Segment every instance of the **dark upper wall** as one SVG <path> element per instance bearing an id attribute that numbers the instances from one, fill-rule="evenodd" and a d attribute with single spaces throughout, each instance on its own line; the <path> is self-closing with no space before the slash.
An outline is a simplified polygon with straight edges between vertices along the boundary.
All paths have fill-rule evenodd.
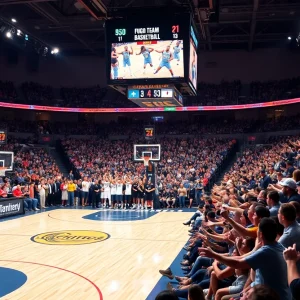
<path id="1" fill-rule="evenodd" d="M 199 56 L 198 71 L 199 81 L 203 81 L 213 83 L 218 83 L 222 80 L 232 80 L 239 79 L 244 83 L 248 83 L 254 80 L 266 81 L 267 80 L 288 78 L 300 75 L 300 53 L 288 51 L 283 49 L 265 49 L 253 52 L 239 51 L 217 52 L 200 52 Z M 38 72 L 29 72 L 25 56 L 20 56 L 17 65 L 8 64 L 7 60 L 5 56 L 0 56 L 0 80 L 10 80 L 14 81 L 18 84 L 25 81 L 33 81 L 54 86 L 54 87 L 69 86 L 85 87 L 98 84 L 101 86 L 106 86 L 105 69 L 105 60 L 102 58 L 92 57 L 63 57 L 63 53 L 60 58 L 49 57 L 40 59 L 39 68 Z"/>

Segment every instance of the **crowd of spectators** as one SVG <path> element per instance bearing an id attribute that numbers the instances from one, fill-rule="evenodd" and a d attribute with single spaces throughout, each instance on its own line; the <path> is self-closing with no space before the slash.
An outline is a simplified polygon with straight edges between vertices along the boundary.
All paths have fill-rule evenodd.
<path id="1" fill-rule="evenodd" d="M 181 139 L 169 138 L 160 141 L 162 149 L 161 160 L 157 165 L 158 181 L 158 185 L 161 192 L 165 191 L 166 188 L 174 190 L 178 189 L 180 181 L 184 180 L 193 183 L 198 180 L 204 183 L 204 187 L 207 186 L 233 145 L 233 142 L 228 140 L 206 139 L 195 138 L 191 139 Z M 145 173 L 145 168 L 143 164 L 133 162 L 133 144 L 138 141 L 126 140 L 111 141 L 103 139 L 87 142 L 80 140 L 72 139 L 62 140 L 62 144 L 71 162 L 82 178 L 86 176 L 97 179 L 105 173 L 125 175 L 133 179 L 136 176 L 143 176 Z M 101 156 L 99 152 L 97 149 L 101 149 Z M 176 156 L 172 155 L 177 152 Z"/>
<path id="2" fill-rule="evenodd" d="M 299 114 L 295 116 L 284 116 L 276 118 L 267 118 L 263 120 L 241 120 L 225 119 L 221 120 L 217 119 L 205 120 L 200 119 L 185 121 L 161 122 L 153 124 L 156 135 L 193 135 L 197 136 L 201 135 L 218 134 L 231 134 L 246 133 L 269 132 L 295 130 L 300 128 Z M 66 122 L 35 121 L 15 120 L 1 119 L 0 122 L 0 128 L 6 129 L 10 132 L 21 133 L 38 133 L 43 135 L 56 134 L 68 136 L 71 135 L 96 135 L 102 138 L 109 136 L 130 136 L 128 137 L 142 136 L 145 125 L 150 125 L 142 121 L 119 122 L 113 121 L 109 123 L 98 123 L 90 121 Z"/>
<path id="3" fill-rule="evenodd" d="M 195 284 L 202 288 L 206 299 L 222 300 L 227 299 L 300 299 L 300 270 L 298 261 L 300 257 L 300 220 L 300 171 L 299 167 L 300 151 L 300 137 L 278 137 L 269 141 L 269 145 L 261 147 L 245 149 L 240 155 L 229 171 L 225 174 L 220 184 L 213 187 L 210 195 L 203 194 L 198 210 L 184 225 L 191 225 L 189 232 L 191 237 L 184 248 L 186 252 L 181 263 L 182 267 L 182 274 L 174 274 L 170 268 L 160 270 L 161 274 L 175 281 L 167 283 L 167 289 L 176 296 L 187 299 L 190 286 Z"/>
<path id="4" fill-rule="evenodd" d="M 52 86 L 48 86 L 33 82 L 24 82 L 21 87 L 26 101 L 26 103 L 30 104 L 43 105 L 49 105 L 52 101 L 54 98 L 54 94 Z"/>
<path id="5" fill-rule="evenodd" d="M 254 103 L 259 102 L 264 102 L 273 101 L 298 97 L 300 93 L 300 77 L 295 77 L 297 78 L 292 78 L 288 79 L 262 82 L 255 81 L 250 84 L 250 101 Z"/>
<path id="6" fill-rule="evenodd" d="M 266 118 L 265 120 L 261 121 L 257 121 L 255 127 L 254 126 L 254 131 L 259 132 L 282 131 L 288 130 L 299 129 L 300 127 L 300 114 L 293 116 L 283 116 L 276 118 Z"/>
<path id="7" fill-rule="evenodd" d="M 13 103 L 17 101 L 18 98 L 16 89 L 15 88 L 14 83 L 10 81 L 0 81 L 0 101 L 9 102 Z"/>
<path id="8" fill-rule="evenodd" d="M 63 105 L 66 107 L 101 107 L 101 103 L 107 91 L 107 89 L 106 88 L 102 88 L 99 86 L 94 86 L 96 87 L 86 88 L 61 88 L 60 92 L 63 99 L 64 100 Z"/>
<path id="9" fill-rule="evenodd" d="M 228 81 L 223 81 L 219 84 L 208 84 L 201 81 L 198 85 L 198 94 L 197 99 L 198 105 L 214 105 L 239 104 L 239 97 L 241 94 L 241 89 L 242 85 L 240 81 L 226 82 Z"/>
<path id="10" fill-rule="evenodd" d="M 12 196 L 24 198 L 24 202 L 25 210 L 38 210 L 54 204 L 60 201 L 60 183 L 62 176 L 59 169 L 54 160 L 47 152 L 44 148 L 39 148 L 27 146 L 23 144 L 20 144 L 18 140 L 10 139 L 6 145 L 1 145 L 0 151 L 7 151 L 14 152 L 14 169 L 13 173 L 3 177 L 0 177 L 0 197 L 4 197 L 4 198 Z"/>
<path id="11" fill-rule="evenodd" d="M 18 97 L 16 88 L 12 82 L 6 82 L 0 81 L 0 101 L 5 101 L 17 103 L 25 101 L 26 104 L 45 105 L 67 107 L 113 108 L 120 107 L 137 107 L 137 105 L 130 101 L 123 95 L 105 87 L 96 86 L 85 88 L 79 88 L 75 87 L 71 88 L 63 87 L 58 92 L 59 96 L 55 97 L 54 88 L 34 82 L 24 82 L 21 87 L 24 97 Z M 203 106 L 216 105 L 226 105 L 247 104 L 272 101 L 299 97 L 300 93 L 300 77 L 274 81 L 262 82 L 251 82 L 250 85 L 244 85 L 238 80 L 230 82 L 224 80 L 219 84 L 210 84 L 202 82 L 198 83 L 198 95 L 194 97 L 186 97 L 184 105 L 187 106 L 199 105 Z"/>

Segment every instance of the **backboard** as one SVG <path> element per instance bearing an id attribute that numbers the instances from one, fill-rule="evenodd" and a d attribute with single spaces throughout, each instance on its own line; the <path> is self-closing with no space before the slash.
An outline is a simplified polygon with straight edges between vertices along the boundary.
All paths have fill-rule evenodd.
<path id="1" fill-rule="evenodd" d="M 134 161 L 139 162 L 144 162 L 144 158 L 146 157 L 147 158 L 151 161 L 160 161 L 161 157 L 161 145 L 159 144 L 135 144 L 134 147 Z"/>
<path id="2" fill-rule="evenodd" d="M 13 171 L 14 153 L 12 152 L 0 151 L 0 176 L 5 176 L 5 172 L 8 171 Z"/>

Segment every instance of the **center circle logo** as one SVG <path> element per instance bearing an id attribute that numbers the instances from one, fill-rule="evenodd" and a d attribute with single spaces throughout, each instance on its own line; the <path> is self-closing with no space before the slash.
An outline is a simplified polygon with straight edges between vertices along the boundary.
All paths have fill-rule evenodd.
<path id="1" fill-rule="evenodd" d="M 32 241 L 37 243 L 49 245 L 75 245 L 90 244 L 103 241 L 109 238 L 109 234 L 100 231 L 80 230 L 66 230 L 64 231 L 56 231 L 43 233 L 36 235 L 31 238 Z"/>

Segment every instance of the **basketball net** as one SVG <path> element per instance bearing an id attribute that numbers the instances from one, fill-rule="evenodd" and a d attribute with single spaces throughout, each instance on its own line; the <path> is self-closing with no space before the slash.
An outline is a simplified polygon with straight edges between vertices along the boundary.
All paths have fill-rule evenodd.
<path id="1" fill-rule="evenodd" d="M 149 164 L 150 157 L 143 157 L 144 162 L 144 166 L 148 166 Z"/>
<path id="2" fill-rule="evenodd" d="M 5 174 L 6 168 L 4 167 L 0 167 L 0 176 L 5 176 Z"/>

